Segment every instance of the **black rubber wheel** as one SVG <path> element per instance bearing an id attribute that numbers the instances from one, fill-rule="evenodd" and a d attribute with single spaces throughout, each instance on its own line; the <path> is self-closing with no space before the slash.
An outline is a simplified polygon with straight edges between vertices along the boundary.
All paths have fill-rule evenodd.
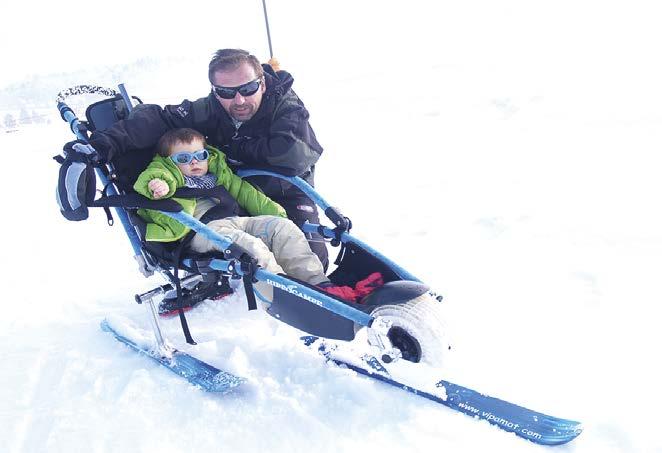
<path id="1" fill-rule="evenodd" d="M 399 326 L 394 326 L 389 331 L 387 335 L 393 346 L 401 351 L 402 357 L 405 360 L 416 363 L 420 362 L 422 355 L 422 350 L 419 342 L 405 330 Z"/>

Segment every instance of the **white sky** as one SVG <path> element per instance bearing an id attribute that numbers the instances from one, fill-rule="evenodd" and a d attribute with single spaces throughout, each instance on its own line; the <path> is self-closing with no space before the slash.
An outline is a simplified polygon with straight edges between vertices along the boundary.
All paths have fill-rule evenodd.
<path id="1" fill-rule="evenodd" d="M 108 2 L 54 2 L 38 0 L 28 0 L 4 6 L 0 39 L 3 57 L 12 64 L 4 64 L 0 80 L 0 86 L 32 73 L 69 71 L 91 64 L 130 62 L 141 57 L 157 55 L 181 55 L 192 52 L 200 52 L 207 55 L 228 43 L 232 45 L 257 46 L 256 35 L 266 44 L 261 3 L 209 1 L 164 2 L 119 0 Z M 212 18 L 225 16 L 250 17 L 254 20 L 226 20 L 223 26 L 212 26 L 220 21 Z"/>
<path id="2" fill-rule="evenodd" d="M 591 68 L 653 80 L 661 75 L 658 47 L 662 39 L 656 1 L 540 1 L 509 0 L 505 1 L 469 0 L 464 2 L 412 0 L 407 2 L 369 0 L 365 1 L 269 0 L 268 6 L 276 55 L 289 62 L 321 63 L 319 59 L 346 69 L 348 62 L 399 64 L 413 53 L 447 64 L 472 62 L 487 65 L 517 65 L 532 71 L 553 72 L 571 79 Z M 129 62 L 150 55 L 208 55 L 218 48 L 235 46 L 252 50 L 261 58 L 268 58 L 261 0 L 227 1 L 141 1 L 122 0 L 84 3 L 25 0 L 2 5 L 0 36 L 4 63 L 0 79 L 0 86 L 37 72 L 57 72 L 75 69 L 89 64 Z"/>

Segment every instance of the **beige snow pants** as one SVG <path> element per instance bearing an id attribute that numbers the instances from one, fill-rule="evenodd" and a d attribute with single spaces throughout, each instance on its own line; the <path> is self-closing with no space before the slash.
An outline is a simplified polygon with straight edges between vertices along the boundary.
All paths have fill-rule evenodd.
<path id="1" fill-rule="evenodd" d="M 257 259 L 259 266 L 273 273 L 283 273 L 313 285 L 317 285 L 328 281 L 319 258 L 312 252 L 303 233 L 291 220 L 275 216 L 265 215 L 249 217 L 232 217 L 211 221 L 207 225 L 220 234 L 228 237 Z M 188 248 L 201 254 L 218 248 L 201 234 L 195 234 Z"/>

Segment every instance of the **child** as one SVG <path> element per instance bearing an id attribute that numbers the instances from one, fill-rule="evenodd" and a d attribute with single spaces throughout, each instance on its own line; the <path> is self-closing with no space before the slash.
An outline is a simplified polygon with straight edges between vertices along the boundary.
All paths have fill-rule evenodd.
<path id="1" fill-rule="evenodd" d="M 302 231 L 287 218 L 283 208 L 251 185 L 234 174 L 226 163 L 224 153 L 206 144 L 203 134 L 191 129 L 184 128 L 167 131 L 158 142 L 158 153 L 149 165 L 139 176 L 133 187 L 137 192 L 151 199 L 160 199 L 172 196 L 179 187 L 211 188 L 221 184 L 230 195 L 220 200 L 214 198 L 176 199 L 183 207 L 184 211 L 205 222 L 210 228 L 229 238 L 253 256 L 261 267 L 273 273 L 283 273 L 313 285 L 321 286 L 324 291 L 344 299 L 355 300 L 359 295 L 349 286 L 334 286 L 326 276 L 320 259 L 312 252 Z M 173 219 L 157 211 L 140 209 L 137 213 L 147 221 L 146 239 L 150 241 L 174 241 L 182 239 L 190 229 Z M 201 234 L 195 234 L 188 246 L 191 250 L 201 253 L 212 251 L 216 246 Z M 250 216 L 239 216 L 239 207 L 243 208 Z M 215 215 L 211 216 L 202 217 L 208 211 Z"/>

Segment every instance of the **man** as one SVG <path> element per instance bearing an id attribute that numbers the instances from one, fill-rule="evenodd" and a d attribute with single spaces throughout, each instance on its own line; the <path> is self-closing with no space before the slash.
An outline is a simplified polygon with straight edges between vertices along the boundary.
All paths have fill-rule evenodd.
<path id="1" fill-rule="evenodd" d="M 225 152 L 231 164 L 237 167 L 245 166 L 273 171 L 290 176 L 299 176 L 314 186 L 314 168 L 322 150 L 308 121 L 309 114 L 302 102 L 291 88 L 293 81 L 292 75 L 284 71 L 275 72 L 270 65 L 261 65 L 256 57 L 241 49 L 222 49 L 217 51 L 210 62 L 208 75 L 213 89 L 208 96 L 192 102 L 187 100 L 178 105 L 169 105 L 162 109 L 154 105 L 147 105 L 135 110 L 129 119 L 119 122 L 102 132 L 94 132 L 90 141 L 101 157 L 107 160 L 128 149 L 144 148 L 154 146 L 163 133 L 171 129 L 187 127 L 197 130 L 206 136 L 208 143 Z M 319 223 L 317 208 L 298 188 L 278 178 L 260 176 L 250 178 L 251 183 L 259 187 L 265 194 L 285 208 L 288 217 L 300 227 L 304 222 Z M 328 267 L 328 252 L 319 235 L 308 235 L 312 250 L 320 257 L 325 269 Z"/>

